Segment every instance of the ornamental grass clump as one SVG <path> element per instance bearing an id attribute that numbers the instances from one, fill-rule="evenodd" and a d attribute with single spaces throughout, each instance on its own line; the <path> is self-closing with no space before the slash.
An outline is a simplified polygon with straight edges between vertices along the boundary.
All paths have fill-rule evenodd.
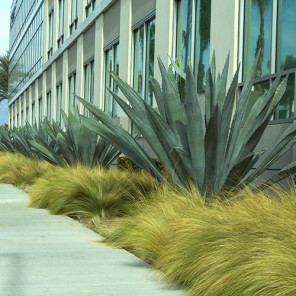
<path id="1" fill-rule="evenodd" d="M 288 151 L 296 141 L 296 123 L 291 124 L 283 133 L 280 138 L 266 156 L 262 156 L 266 150 L 256 151 L 255 149 L 263 134 L 286 88 L 287 76 L 281 81 L 280 74 L 274 81 L 269 90 L 265 93 L 252 105 L 252 88 L 256 72 L 259 55 L 258 54 L 245 82 L 238 99 L 238 69 L 235 74 L 227 92 L 227 83 L 229 56 L 221 74 L 216 75 L 215 57 L 207 73 L 205 94 L 198 94 L 195 79 L 189 64 L 185 73 L 175 65 L 176 70 L 176 76 L 171 67 L 167 71 L 159 58 L 159 66 L 162 78 L 162 87 L 154 78 L 150 79 L 151 87 L 157 106 L 157 110 L 148 104 L 143 99 L 135 90 L 113 73 L 112 77 L 125 97 L 124 99 L 109 90 L 120 106 L 134 124 L 162 164 L 164 169 L 173 181 L 178 183 L 180 187 L 190 189 L 193 183 L 204 197 L 209 197 L 224 190 L 237 192 L 255 181 L 276 161 Z M 95 120 L 85 117 L 81 120 L 88 128 L 107 140 L 138 165 L 149 172 L 158 180 L 165 179 L 161 171 L 134 138 L 109 116 L 85 100 L 78 98 L 93 115 Z M 256 190 L 260 190 L 272 184 L 279 182 L 288 175 L 296 172 L 296 162 L 292 162 L 262 184 L 256 185 Z"/>
<path id="2" fill-rule="evenodd" d="M 225 202 L 224 197 L 218 198 L 209 205 L 203 205 L 203 198 L 198 197 L 195 192 L 191 199 L 183 198 L 187 195 L 174 193 L 169 197 L 168 191 L 164 194 L 159 192 L 158 198 L 154 198 L 136 207 L 133 214 L 117 224 L 105 240 L 109 245 L 126 248 L 151 261 L 153 266 L 163 272 L 162 279 L 169 283 L 182 284 L 189 288 L 186 295 L 190 296 L 201 295 L 215 296 L 226 295 L 296 295 L 296 199 L 295 189 L 285 190 L 278 188 L 273 188 L 273 192 L 257 193 L 247 190 L 240 194 L 239 198 L 232 202 Z"/>
<path id="3" fill-rule="evenodd" d="M 171 187 L 164 186 L 152 194 L 149 200 L 143 200 L 136 203 L 130 208 L 126 217 L 115 222 L 114 226 L 104 239 L 103 242 L 111 246 L 119 248 L 125 248 L 134 253 L 138 256 L 152 264 L 159 258 L 160 253 L 168 247 L 167 242 L 171 230 L 170 225 L 175 221 L 187 216 L 187 212 L 193 208 L 202 210 L 201 212 L 207 211 L 207 207 L 205 207 L 203 199 L 197 191 L 189 193 L 185 191 L 181 192 L 176 190 Z"/>
<path id="4" fill-rule="evenodd" d="M 74 217 L 79 216 L 107 218 L 119 216 L 123 216 L 134 201 L 141 198 L 157 188 L 158 184 L 151 176 L 146 173 L 141 173 L 121 172 L 113 170 L 107 170 L 100 167 L 96 167 L 91 169 L 83 166 L 79 166 L 75 168 L 69 167 L 56 167 L 53 171 L 38 180 L 32 189 L 30 196 L 30 202 L 29 206 L 36 208 L 44 208 L 50 210 L 51 214 L 66 215 Z"/>
<path id="5" fill-rule="evenodd" d="M 36 180 L 52 169 L 52 165 L 44 161 L 29 158 L 19 153 L 15 152 L 0 152 L 0 183 L 12 184 L 19 187 L 25 188 L 34 184 Z"/>

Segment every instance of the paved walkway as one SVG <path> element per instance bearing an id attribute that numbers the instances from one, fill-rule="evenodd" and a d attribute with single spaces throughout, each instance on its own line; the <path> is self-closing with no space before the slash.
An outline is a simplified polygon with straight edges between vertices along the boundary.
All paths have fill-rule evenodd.
<path id="1" fill-rule="evenodd" d="M 27 202 L 25 193 L 10 185 L 0 184 L 0 296 L 7 296 L 135 296 L 180 296 L 185 294 L 183 290 L 165 290 L 157 281 L 155 275 L 144 262 L 126 251 L 112 249 L 93 242 L 99 240 L 100 236 L 68 217 L 48 215 L 47 211 L 26 208 Z"/>

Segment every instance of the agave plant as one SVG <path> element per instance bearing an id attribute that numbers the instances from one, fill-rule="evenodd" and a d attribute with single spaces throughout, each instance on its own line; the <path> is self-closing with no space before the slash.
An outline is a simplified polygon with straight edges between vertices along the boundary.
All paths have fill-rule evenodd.
<path id="1" fill-rule="evenodd" d="M 64 129 L 60 127 L 60 125 L 53 121 L 51 124 L 47 119 L 42 124 L 43 128 L 51 139 L 54 145 L 51 145 L 38 136 L 35 140 L 29 140 L 34 152 L 44 159 L 51 163 L 63 166 L 67 164 L 71 166 L 76 166 L 78 163 L 89 167 L 93 167 L 99 164 L 105 167 L 109 166 L 119 155 L 119 151 L 102 138 L 99 138 L 97 134 L 85 127 L 81 122 L 79 115 L 78 109 L 75 109 L 72 114 L 71 112 L 68 117 L 62 110 L 63 124 L 64 122 Z"/>
<path id="2" fill-rule="evenodd" d="M 4 151 L 19 152 L 27 157 L 32 158 L 40 158 L 34 152 L 31 148 L 32 148 L 29 141 L 37 139 L 36 137 L 40 138 L 47 143 L 49 139 L 45 131 L 41 128 L 36 128 L 36 124 L 32 126 L 27 121 L 24 127 L 14 127 L 10 129 L 6 126 L 0 126 L 0 150 Z"/>
<path id="3" fill-rule="evenodd" d="M 162 79 L 162 88 L 153 77 L 150 82 L 152 90 L 157 103 L 158 111 L 154 109 L 143 100 L 135 90 L 113 73 L 112 77 L 128 101 L 124 100 L 110 90 L 113 96 L 127 115 L 131 119 L 161 162 L 168 174 L 183 187 L 189 188 L 194 184 L 202 193 L 211 192 L 216 193 L 224 189 L 236 191 L 253 182 L 288 150 L 296 141 L 296 124 L 291 124 L 262 161 L 261 155 L 267 150 L 259 151 L 254 151 L 273 114 L 277 105 L 285 90 L 287 82 L 287 76 L 281 81 L 280 74 L 275 80 L 269 90 L 258 99 L 252 108 L 248 108 L 258 57 L 257 56 L 236 103 L 236 97 L 238 86 L 238 69 L 227 92 L 227 80 L 229 60 L 228 56 L 222 73 L 216 76 L 215 57 L 213 57 L 210 68 L 207 73 L 206 86 L 206 91 L 204 95 L 198 95 L 196 88 L 195 79 L 189 64 L 185 73 L 175 65 L 177 76 L 170 66 L 167 71 L 159 58 L 159 63 Z M 147 154 L 123 128 L 102 111 L 86 101 L 78 97 L 81 102 L 85 105 L 98 121 L 86 118 L 82 120 L 87 127 L 109 141 L 133 161 L 159 179 L 163 178 L 160 172 L 151 161 Z M 267 185 L 281 181 L 287 174 L 296 172 L 296 161 L 281 170 L 270 179 L 256 188 L 260 189 Z M 261 162 L 257 164 L 259 157 Z"/>

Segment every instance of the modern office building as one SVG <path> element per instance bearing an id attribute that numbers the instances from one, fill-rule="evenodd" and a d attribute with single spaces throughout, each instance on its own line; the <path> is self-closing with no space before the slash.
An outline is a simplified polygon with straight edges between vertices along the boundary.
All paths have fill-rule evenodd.
<path id="1" fill-rule="evenodd" d="M 133 86 L 148 103 L 154 104 L 149 88 L 149 79 L 150 75 L 160 78 L 157 60 L 158 55 L 166 65 L 170 64 L 169 56 L 180 59 L 185 67 L 189 57 L 193 66 L 198 90 L 201 94 L 204 92 L 205 74 L 210 62 L 210 58 L 215 50 L 218 71 L 221 71 L 228 52 L 230 56 L 229 82 L 240 64 L 240 87 L 244 85 L 244 80 L 257 52 L 261 47 L 257 76 L 252 95 L 254 101 L 266 90 L 279 72 L 283 71 L 282 75 L 290 74 L 287 90 L 271 121 L 263 142 L 273 142 L 294 119 L 296 56 L 295 28 L 296 24 L 296 1 L 284 0 L 52 0 L 13 0 L 11 12 L 10 52 L 10 79 L 9 122 L 10 126 L 21 126 L 26 121 L 37 123 L 45 117 L 59 121 L 61 116 L 61 108 L 67 112 L 77 104 L 73 93 L 83 97 L 108 112 L 127 128 L 131 128 L 129 122 L 110 95 L 107 88 L 118 91 L 109 74 L 109 70 L 114 71 L 124 80 Z M 296 159 L 292 150 L 284 162 Z M 80 112 L 85 112 L 79 103 Z"/>

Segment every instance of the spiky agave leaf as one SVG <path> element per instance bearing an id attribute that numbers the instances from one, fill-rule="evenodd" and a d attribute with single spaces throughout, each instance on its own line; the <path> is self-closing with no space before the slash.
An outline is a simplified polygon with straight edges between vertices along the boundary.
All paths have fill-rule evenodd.
<path id="1" fill-rule="evenodd" d="M 151 87 L 158 106 L 159 114 L 149 105 L 126 83 L 113 73 L 110 74 L 129 103 L 116 94 L 110 91 L 115 99 L 135 125 L 162 163 L 171 178 L 184 187 L 190 188 L 193 182 L 203 193 L 210 192 L 215 193 L 220 191 L 226 187 L 230 190 L 240 190 L 244 181 L 251 183 L 267 169 L 296 142 L 296 125 L 292 125 L 283 135 L 281 139 L 250 176 L 245 178 L 265 151 L 254 151 L 263 134 L 274 111 L 286 88 L 287 77 L 280 83 L 280 74 L 267 93 L 263 94 L 250 110 L 247 107 L 249 103 L 259 55 L 258 54 L 246 80 L 237 105 L 235 105 L 238 82 L 238 69 L 235 74 L 228 91 L 226 91 L 229 62 L 229 56 L 226 61 L 222 73 L 216 76 L 215 57 L 212 58 L 211 66 L 207 72 L 206 91 L 203 95 L 197 93 L 194 76 L 189 62 L 185 74 L 180 67 L 175 71 L 181 75 L 176 78 L 171 69 L 166 70 L 159 58 L 159 65 L 162 78 L 162 89 L 155 79 L 151 77 Z M 112 143 L 141 167 L 151 172 L 154 176 L 158 176 L 158 171 L 152 168 L 143 149 L 137 145 L 136 141 L 118 124 L 99 109 L 82 99 L 78 98 L 101 123 L 88 119 L 83 120 L 89 129 L 90 128 Z M 283 178 L 284 173 L 294 172 L 294 164 L 273 177 L 272 181 L 277 182 Z M 185 79 L 182 88 L 177 88 L 181 79 Z M 202 96 L 205 100 L 205 107 L 202 109 Z"/>
<path id="2" fill-rule="evenodd" d="M 107 167 L 119 156 L 120 151 L 111 146 L 106 140 L 98 137 L 96 133 L 87 128 L 81 121 L 78 110 L 76 109 L 67 116 L 62 110 L 62 116 L 65 128 L 63 129 L 55 122 L 44 121 L 42 125 L 48 134 L 54 144 L 55 145 L 50 145 L 40 138 L 30 141 L 30 143 L 34 151 L 39 154 L 42 158 L 53 164 L 64 166 L 64 165 L 77 166 L 79 163 L 88 167 L 93 167 L 100 163 L 103 167 Z"/>

